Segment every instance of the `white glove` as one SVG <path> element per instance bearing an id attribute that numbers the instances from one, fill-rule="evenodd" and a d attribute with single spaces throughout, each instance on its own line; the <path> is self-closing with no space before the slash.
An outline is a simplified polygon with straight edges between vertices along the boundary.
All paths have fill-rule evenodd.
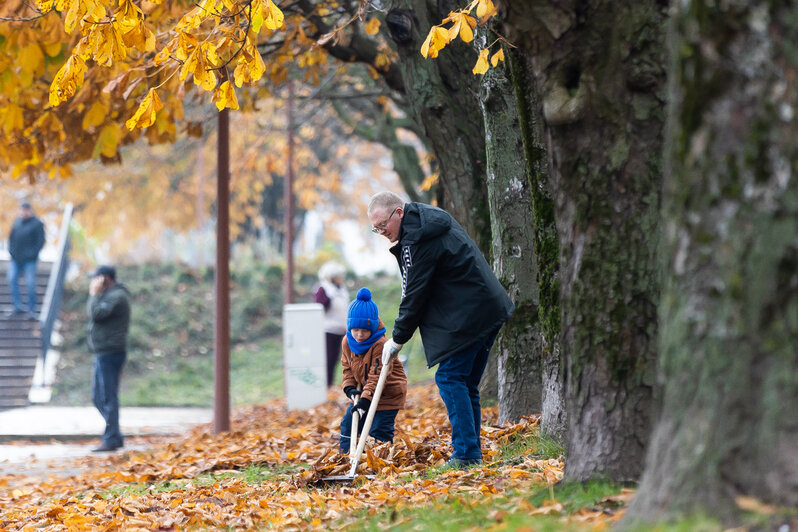
<path id="1" fill-rule="evenodd" d="M 393 341 L 393 339 L 389 339 L 384 345 L 382 355 L 382 364 L 387 365 L 392 359 L 396 357 L 403 346 L 403 344 L 399 344 Z"/>

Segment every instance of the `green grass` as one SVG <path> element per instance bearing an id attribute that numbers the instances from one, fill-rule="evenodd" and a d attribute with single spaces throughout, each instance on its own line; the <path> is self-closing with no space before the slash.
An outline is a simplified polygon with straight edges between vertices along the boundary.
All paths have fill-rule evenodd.
<path id="1" fill-rule="evenodd" d="M 565 449 L 559 442 L 554 439 L 539 433 L 538 429 L 531 433 L 527 433 L 515 436 L 508 441 L 505 445 L 501 446 L 499 454 L 502 459 L 508 461 L 518 458 L 524 455 L 530 454 L 540 459 L 554 459 L 563 457 L 565 454 Z"/>
<path id="2" fill-rule="evenodd" d="M 160 406 L 164 405 L 205 406 L 212 404 L 213 398 L 213 367 L 212 355 L 209 353 L 189 358 L 178 360 L 173 371 L 139 374 L 128 379 L 124 379 L 120 399 L 123 405 L 139 405 Z M 283 395 L 282 351 L 282 343 L 273 338 L 268 338 L 258 343 L 239 344 L 232 347 L 230 365 L 230 390 L 232 405 L 237 406 L 262 403 Z"/>
<path id="3" fill-rule="evenodd" d="M 372 509 L 361 512 L 354 528 L 373 531 L 389 529 L 398 531 L 411 530 L 454 532 L 468 529 L 479 530 L 496 526 L 503 530 L 513 530 L 525 527 L 542 532 L 570 530 L 592 530 L 588 525 L 575 523 L 571 525 L 563 522 L 559 516 L 531 516 L 528 509 L 532 506 L 540 507 L 539 497 L 549 500 L 550 490 L 545 487 L 531 493 L 509 490 L 501 496 L 493 497 L 488 500 L 481 496 L 470 496 L 451 494 L 428 504 L 397 508 Z M 620 493 L 621 486 L 608 482 L 598 481 L 586 484 L 581 490 L 553 488 L 556 501 L 565 506 L 565 513 L 574 513 L 580 509 L 598 504 L 606 497 Z"/>

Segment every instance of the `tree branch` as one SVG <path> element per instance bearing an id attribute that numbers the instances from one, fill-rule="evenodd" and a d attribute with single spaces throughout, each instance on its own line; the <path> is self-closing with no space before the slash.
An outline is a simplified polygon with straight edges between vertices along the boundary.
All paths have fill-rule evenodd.
<path id="1" fill-rule="evenodd" d="M 374 40 L 366 37 L 356 31 L 346 45 L 339 45 L 331 41 L 323 45 L 330 55 L 345 63 L 359 62 L 373 66 L 378 54 L 378 43 Z M 309 0 L 299 0 L 295 3 L 308 20 L 316 26 L 316 30 L 310 37 L 317 40 L 323 35 L 334 30 L 319 16 L 313 14 L 315 5 Z M 392 62 L 386 69 L 377 71 L 391 89 L 404 93 L 405 89 L 404 82 L 397 66 Z"/>
<path id="2" fill-rule="evenodd" d="M 352 128 L 353 133 L 367 141 L 380 143 L 390 150 L 392 154 L 394 169 L 411 201 L 423 201 L 428 198 L 422 198 L 418 191 L 419 185 L 423 182 L 425 175 L 418 158 L 418 154 L 413 146 L 404 143 L 399 140 L 396 133 L 396 128 L 392 126 L 392 120 L 389 115 L 376 109 L 372 112 L 368 112 L 362 109 L 359 110 L 373 119 L 373 125 L 369 126 L 362 120 L 352 120 L 351 111 L 344 108 L 341 102 L 332 100 L 331 104 L 336 113 L 343 122 Z"/>

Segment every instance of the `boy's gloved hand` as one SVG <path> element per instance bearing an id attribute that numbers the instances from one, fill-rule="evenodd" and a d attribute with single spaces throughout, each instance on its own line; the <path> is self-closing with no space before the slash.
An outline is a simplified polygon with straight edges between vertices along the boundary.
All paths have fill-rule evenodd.
<path id="1" fill-rule="evenodd" d="M 361 397 L 357 403 L 354 408 L 358 410 L 361 417 L 368 411 L 371 404 L 371 400 Z"/>
<path id="2" fill-rule="evenodd" d="M 396 357 L 403 346 L 403 344 L 399 344 L 393 341 L 393 339 L 389 339 L 384 345 L 382 355 L 382 364 L 387 365 L 392 359 Z"/>
<path id="3" fill-rule="evenodd" d="M 354 386 L 348 386 L 344 388 L 344 392 L 347 397 L 351 400 L 354 401 L 354 397 L 360 395 L 360 390 L 356 389 L 358 388 Z"/>

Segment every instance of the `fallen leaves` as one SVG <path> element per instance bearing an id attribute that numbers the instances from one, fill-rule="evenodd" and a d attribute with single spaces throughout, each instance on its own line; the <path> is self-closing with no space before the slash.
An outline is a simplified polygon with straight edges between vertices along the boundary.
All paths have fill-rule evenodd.
<path id="1" fill-rule="evenodd" d="M 451 453 L 446 412 L 433 386 L 410 388 L 407 408 L 397 417 L 395 442 L 369 446 L 357 470 L 361 474 L 352 484 L 320 485 L 322 477 L 349 474 L 348 457 L 337 452 L 338 427 L 345 403 L 342 395 L 313 410 L 286 412 L 282 401 L 241 409 L 234 416 L 231 432 L 214 436 L 201 426 L 181 440 L 154 447 L 149 451 L 80 460 L 92 469 L 75 477 L 41 479 L 0 478 L 0 485 L 15 486 L 0 493 L 0 530 L 57 529 L 213 529 L 218 528 L 249 529 L 263 527 L 307 529 L 346 525 L 361 516 L 387 507 L 395 511 L 419 505 L 437 505 L 455 501 L 467 508 L 475 508 L 495 498 L 504 505 L 491 511 L 490 518 L 498 527 L 509 513 L 520 511 L 533 515 L 562 515 L 563 505 L 551 500 L 536 509 L 522 495 L 538 486 L 545 487 L 563 478 L 562 459 L 542 460 L 528 453 L 505 464 L 499 453 L 500 442 L 537 430 L 537 417 L 501 427 L 485 426 L 483 441 L 485 466 L 463 470 L 429 471 L 442 463 Z M 599 523 L 608 516 L 600 511 L 576 515 L 579 521 Z M 246 479 L 247 468 L 262 467 L 262 478 Z M 626 503 L 621 494 L 605 505 Z M 486 419 L 495 419 L 495 409 L 486 411 Z M 516 500 L 507 500 L 508 493 L 518 494 Z M 369 481 L 362 474 L 376 475 Z"/>

